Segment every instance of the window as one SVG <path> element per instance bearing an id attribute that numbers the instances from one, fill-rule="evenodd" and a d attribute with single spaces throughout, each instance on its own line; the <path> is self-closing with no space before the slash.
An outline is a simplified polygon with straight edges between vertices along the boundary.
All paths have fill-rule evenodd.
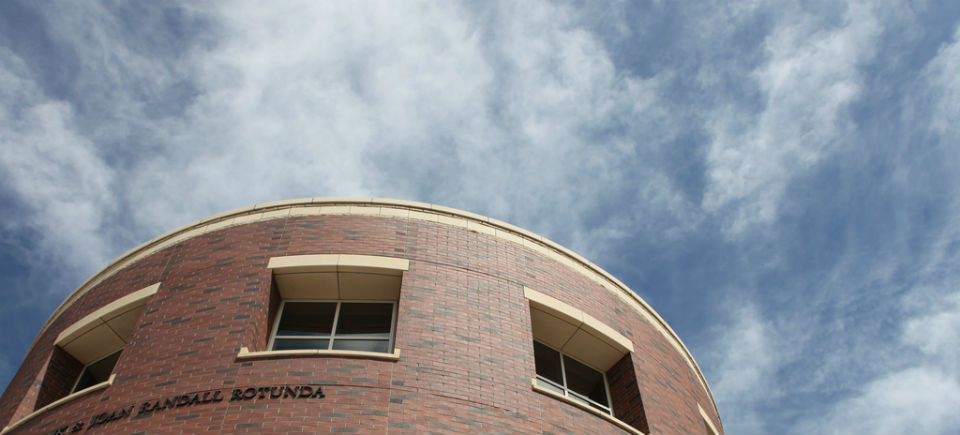
<path id="1" fill-rule="evenodd" d="M 534 390 L 584 409 L 610 421 L 628 432 L 640 434 L 649 432 L 641 395 L 639 390 L 632 358 L 634 348 L 632 341 L 614 329 L 583 311 L 541 292 L 525 287 L 524 294 L 529 303 L 536 376 L 532 378 L 532 386 Z"/>
<path id="2" fill-rule="evenodd" d="M 270 348 L 275 351 L 309 349 L 359 351 L 388 353 L 392 352 L 396 309 L 396 302 L 348 301 L 284 301 L 276 323 Z"/>
<path id="3" fill-rule="evenodd" d="M 398 361 L 400 350 L 395 345 L 398 304 L 404 271 L 409 270 L 409 260 L 392 257 L 346 254 L 311 254 L 270 258 L 267 267 L 272 270 L 276 293 L 271 298 L 270 313 L 272 325 L 272 334 L 250 347 L 265 349 L 261 351 L 253 351 L 242 345 L 237 356 L 239 360 L 312 355 L 358 357 Z"/>
<path id="4" fill-rule="evenodd" d="M 610 399 L 605 374 L 581 362 L 538 341 L 534 340 L 534 352 L 538 386 L 542 387 L 598 409 L 607 414 L 611 414 Z"/>
<path id="5" fill-rule="evenodd" d="M 121 352 L 119 350 L 107 356 L 84 367 L 71 393 L 80 391 L 105 381 L 109 378 L 119 358 Z"/>
<path id="6" fill-rule="evenodd" d="M 98 309 L 64 329 L 55 341 L 56 347 L 51 355 L 39 387 L 35 409 L 40 409 L 61 399 L 78 393 L 87 392 L 109 385 L 112 373 L 118 361 L 122 351 L 133 334 L 136 325 L 150 298 L 159 290 L 160 282 L 128 294 Z"/>

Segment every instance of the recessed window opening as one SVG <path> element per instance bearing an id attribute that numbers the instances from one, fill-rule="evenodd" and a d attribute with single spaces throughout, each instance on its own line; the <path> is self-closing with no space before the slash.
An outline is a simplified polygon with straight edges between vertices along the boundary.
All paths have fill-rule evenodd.
<path id="1" fill-rule="evenodd" d="M 271 350 L 298 350 L 303 349 L 344 350 L 389 353 L 393 351 L 393 340 L 396 321 L 396 302 L 348 301 L 283 301 L 270 346 Z"/>
<path id="2" fill-rule="evenodd" d="M 534 339 L 534 352 L 537 378 L 537 382 L 539 386 L 598 409 L 607 414 L 612 414 L 608 389 L 605 374 L 573 358 Z"/>
<path id="3" fill-rule="evenodd" d="M 108 380 L 119 358 L 121 352 L 119 350 L 101 359 L 91 363 L 84 367 L 71 393 L 79 391 Z"/>
<path id="4" fill-rule="evenodd" d="M 159 282 L 127 294 L 104 305 L 64 328 L 54 341 L 55 347 L 49 358 L 38 389 L 35 409 L 40 409 L 62 398 L 88 390 L 101 384 L 110 385 L 113 373 L 122 351 L 132 339 L 135 330 L 150 298 L 156 294 L 161 284 Z"/>

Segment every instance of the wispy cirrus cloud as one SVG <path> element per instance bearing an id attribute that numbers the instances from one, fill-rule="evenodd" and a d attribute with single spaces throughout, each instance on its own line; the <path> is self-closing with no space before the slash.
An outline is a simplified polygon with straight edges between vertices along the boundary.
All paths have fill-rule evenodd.
<path id="1" fill-rule="evenodd" d="M 714 211 L 730 210 L 727 228 L 736 234 L 755 224 L 770 224 L 776 220 L 779 203 L 793 176 L 809 169 L 848 139 L 853 124 L 846 111 L 861 92 L 863 84 L 859 67 L 873 57 L 877 38 L 882 30 L 869 4 L 850 2 L 836 5 L 838 18 L 826 17 L 815 10 L 805 10 L 811 5 L 781 4 L 776 9 L 773 28 L 763 41 L 765 61 L 745 77 L 756 83 L 760 108 L 740 107 L 732 104 L 717 106 L 708 118 L 708 126 L 712 139 L 707 158 L 709 183 L 703 203 L 704 208 Z"/>
<path id="2" fill-rule="evenodd" d="M 210 24 L 191 39 L 123 37 L 125 14 L 102 7 L 44 16 L 59 42 L 77 53 L 78 77 L 72 84 L 74 92 L 97 95 L 92 101 L 58 100 L 63 107 L 77 114 L 78 139 L 94 144 L 93 155 L 115 164 L 96 172 L 124 179 L 124 183 L 102 187 L 94 209 L 117 200 L 136 223 L 121 245 L 220 210 L 280 198 L 323 195 L 372 195 L 405 197 L 459 206 L 498 216 L 560 237 L 588 252 L 608 230 L 581 228 L 594 210 L 635 189 L 637 177 L 651 181 L 636 193 L 644 202 L 640 213 L 674 215 L 691 212 L 657 166 L 637 159 L 639 144 L 631 134 L 656 126 L 668 137 L 674 129 L 659 106 L 659 82 L 618 74 L 599 38 L 584 29 L 574 8 L 549 4 L 493 5 L 471 10 L 459 5 L 423 4 L 413 8 L 360 10 L 342 5 L 196 6 L 175 12 L 183 28 L 197 22 Z M 567 214 L 564 221 L 539 218 L 544 208 Z M 154 25 L 172 11 L 149 13 L 144 26 Z M 638 221 L 619 218 L 621 227 Z M 597 228 L 608 219 L 589 224 Z"/>
<path id="3" fill-rule="evenodd" d="M 790 347 L 772 321 L 761 314 L 756 306 L 750 305 L 735 306 L 730 304 L 726 327 L 718 333 L 717 344 L 706 360 L 711 364 L 711 386 L 725 422 L 735 422 L 735 431 L 745 433 L 765 433 L 772 430 L 761 409 L 765 404 L 776 400 L 786 393 L 777 387 L 777 372 L 789 358 L 783 353 Z"/>
<path id="4" fill-rule="evenodd" d="M 911 432 L 934 433 L 948 433 L 960 423 L 960 419 L 953 406 L 960 398 L 960 382 L 956 375 L 960 364 L 955 351 L 960 344 L 960 336 L 956 331 L 960 330 L 960 293 L 946 293 L 946 289 L 924 289 L 933 301 L 919 301 L 916 296 L 909 297 L 905 304 L 920 313 L 905 320 L 899 342 L 891 343 L 902 355 L 891 355 L 891 361 L 883 362 L 888 368 L 856 389 L 852 394 L 837 401 L 826 413 L 822 420 L 805 422 L 800 430 L 822 433 L 907 433 Z"/>
<path id="5" fill-rule="evenodd" d="M 48 97 L 31 78 L 23 60 L 14 53 L 0 46 L 0 98 L 7 103 L 0 107 L 0 166 L 4 186 L 16 193 L 17 201 L 26 208 L 27 215 L 4 219 L 5 232 L 28 231 L 40 234 L 58 234 L 54 237 L 41 237 L 41 254 L 29 257 L 27 261 L 38 267 L 51 257 L 61 260 L 69 260 L 68 264 L 82 270 L 94 268 L 110 252 L 109 241 L 100 236 L 106 216 L 113 211 L 109 192 L 114 181 L 113 172 L 99 155 L 93 142 L 79 131 L 74 110 L 70 104 Z"/>

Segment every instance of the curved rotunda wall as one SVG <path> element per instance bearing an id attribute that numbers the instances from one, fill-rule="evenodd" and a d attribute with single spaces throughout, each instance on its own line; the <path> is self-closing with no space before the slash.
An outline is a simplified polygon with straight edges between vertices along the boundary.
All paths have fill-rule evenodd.
<path id="1" fill-rule="evenodd" d="M 269 432 L 414 433 L 435 432 L 714 433 L 722 431 L 712 395 L 697 365 L 679 338 L 643 300 L 602 269 L 551 241 L 508 224 L 463 211 L 427 204 L 383 199 L 317 198 L 263 204 L 211 217 L 160 236 L 116 260 L 70 295 L 43 327 L 0 401 L 0 419 L 10 433 L 124 433 Z M 334 308 L 336 319 L 351 319 L 348 308 L 381 306 L 390 322 L 389 332 L 360 346 L 378 345 L 375 351 L 325 350 L 272 350 L 282 342 L 304 343 L 301 338 L 275 333 L 282 307 L 308 306 L 317 299 Z M 588 405 L 571 392 L 536 379 L 543 360 L 534 360 L 534 338 L 548 354 L 564 355 L 566 371 L 579 362 L 604 377 L 607 409 Z M 112 357 L 113 368 L 71 392 L 79 376 Z M 329 348 L 352 342 L 337 335 Z"/>

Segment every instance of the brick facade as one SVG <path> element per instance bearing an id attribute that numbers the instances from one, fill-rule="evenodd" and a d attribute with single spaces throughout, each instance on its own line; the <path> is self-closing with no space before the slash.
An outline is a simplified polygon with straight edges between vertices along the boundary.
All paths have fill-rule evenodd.
<path id="1" fill-rule="evenodd" d="M 576 269 L 517 242 L 522 236 L 503 237 L 439 221 L 389 216 L 285 213 L 182 238 L 124 263 L 72 297 L 41 332 L 0 401 L 0 424 L 9 426 L 66 393 L 79 372 L 78 363 L 53 344 L 59 333 L 86 315 L 127 294 L 160 281 L 160 288 L 147 304 L 113 371 L 116 376 L 113 385 L 67 402 L 30 418 L 12 431 L 16 433 L 148 433 L 481 433 L 624 433 L 624 429 L 592 413 L 531 389 L 531 379 L 535 376 L 529 304 L 522 289 L 528 286 L 584 311 L 630 339 L 635 349 L 607 372 L 615 417 L 645 433 L 703 433 L 706 429 L 697 405 L 719 426 L 711 396 L 685 355 L 641 313 L 623 303 L 623 298 Z M 240 347 L 265 351 L 281 299 L 267 264 L 271 257 L 306 254 L 355 254 L 395 257 L 410 260 L 400 288 L 395 344 L 401 352 L 399 361 L 322 356 L 238 360 Z M 322 387 L 323 397 L 299 398 L 307 391 Z"/>

